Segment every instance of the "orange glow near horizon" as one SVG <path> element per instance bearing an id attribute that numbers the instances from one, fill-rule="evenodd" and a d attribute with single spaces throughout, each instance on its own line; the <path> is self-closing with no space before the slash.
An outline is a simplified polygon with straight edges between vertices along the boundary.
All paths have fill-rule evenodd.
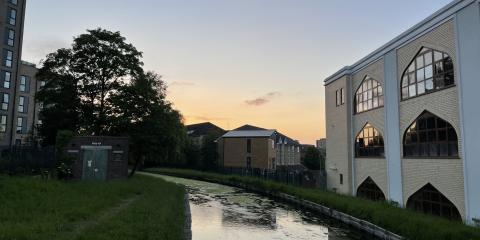
<path id="1" fill-rule="evenodd" d="M 239 92 L 233 92 L 229 93 L 212 89 L 208 93 L 200 87 L 190 84 L 171 84 L 168 90 L 168 98 L 183 115 L 185 124 L 192 124 L 204 122 L 210 122 L 226 130 L 230 130 L 246 124 L 253 125 L 269 129 L 275 129 L 293 139 L 299 140 L 303 144 L 315 144 L 315 140 L 325 137 L 325 122 L 324 113 L 323 86 L 318 87 L 315 95 L 310 99 L 301 93 L 284 93 L 280 91 L 275 93 L 268 93 L 254 97 L 249 98 L 248 94 L 243 94 Z"/>

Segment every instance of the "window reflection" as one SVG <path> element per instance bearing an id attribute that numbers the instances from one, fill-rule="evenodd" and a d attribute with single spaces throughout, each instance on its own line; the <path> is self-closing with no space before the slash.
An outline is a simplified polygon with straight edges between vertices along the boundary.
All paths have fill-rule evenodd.
<path id="1" fill-rule="evenodd" d="M 402 77 L 401 89 L 402 99 L 406 99 L 421 95 L 450 86 L 454 84 L 454 72 L 452 59 L 448 54 L 428 48 L 423 47 L 418 55 L 408 67 Z"/>

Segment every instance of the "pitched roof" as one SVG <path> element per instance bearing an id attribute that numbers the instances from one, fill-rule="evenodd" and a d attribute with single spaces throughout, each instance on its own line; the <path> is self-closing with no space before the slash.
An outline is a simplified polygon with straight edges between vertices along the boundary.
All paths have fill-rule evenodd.
<path id="1" fill-rule="evenodd" d="M 270 137 L 277 131 L 273 130 L 233 130 L 228 132 L 222 136 L 223 138 L 236 137 Z"/>
<path id="2" fill-rule="evenodd" d="M 238 128 L 234 129 L 234 131 L 238 131 L 251 130 L 269 130 L 264 128 L 263 128 L 247 124 L 245 125 L 244 125 Z"/>
<path id="3" fill-rule="evenodd" d="M 189 125 L 186 126 L 188 136 L 195 137 L 211 134 L 216 134 L 220 135 L 225 133 L 226 131 L 223 129 L 209 122 L 203 122 L 205 123 L 201 123 Z"/>

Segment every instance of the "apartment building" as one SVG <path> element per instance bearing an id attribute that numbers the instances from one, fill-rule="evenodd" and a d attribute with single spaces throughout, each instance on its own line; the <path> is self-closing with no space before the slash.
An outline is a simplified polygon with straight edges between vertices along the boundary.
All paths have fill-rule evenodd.
<path id="1" fill-rule="evenodd" d="M 325 80 L 326 99 L 327 153 L 326 165 L 328 189 L 342 193 L 377 200 L 387 200 L 395 202 L 400 206 L 452 219 L 462 220 L 470 224 L 480 224 L 480 189 L 476 185 L 480 180 L 480 148 L 478 142 L 480 135 L 480 109 L 476 102 L 480 85 L 479 77 L 480 57 L 480 5 L 478 0 L 456 0 L 354 64 L 343 68 Z"/>
<path id="2" fill-rule="evenodd" d="M 37 86 L 35 75 L 37 70 L 33 64 L 21 61 L 26 0 L 0 0 L 0 39 L 3 39 L 0 43 L 1 50 L 0 79 L 0 98 L 1 102 L 0 113 L 0 149 L 8 148 L 14 145 L 22 144 L 28 142 L 28 135 L 34 130 L 34 126 L 38 120 L 38 109 L 35 103 L 35 94 L 40 86 Z"/>
<path id="3" fill-rule="evenodd" d="M 279 167 L 288 167 L 300 165 L 300 144 L 292 139 L 274 130 L 266 129 L 249 125 L 245 125 L 236 129 L 229 131 L 217 140 L 218 150 L 220 158 L 219 164 L 224 167 L 251 168 L 269 169 L 273 170 Z"/>

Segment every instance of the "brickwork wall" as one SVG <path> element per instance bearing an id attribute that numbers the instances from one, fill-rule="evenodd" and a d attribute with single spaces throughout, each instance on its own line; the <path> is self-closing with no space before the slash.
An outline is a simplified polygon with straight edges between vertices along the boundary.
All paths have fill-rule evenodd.
<path id="1" fill-rule="evenodd" d="M 463 159 L 402 159 L 402 170 L 404 205 L 408 200 L 408 198 L 426 184 L 430 183 L 440 191 L 451 201 L 456 205 L 460 213 L 465 217 L 463 163 Z M 400 135 L 402 138 L 406 130 L 417 117 L 425 110 L 430 112 L 447 121 L 455 128 L 459 140 L 462 138 L 460 128 L 460 124 L 458 106 L 458 96 L 457 87 L 455 86 L 450 88 L 422 96 L 406 100 L 400 102 Z M 397 50 L 398 63 L 398 86 L 400 86 L 403 73 L 418 52 L 423 47 L 427 47 L 445 52 L 451 56 L 454 63 L 456 63 L 455 30 L 453 22 L 449 21 L 405 46 Z M 455 78 L 457 83 L 458 75 L 458 66 L 455 65 Z M 459 141 L 459 153 L 461 153 L 461 141 Z"/>

